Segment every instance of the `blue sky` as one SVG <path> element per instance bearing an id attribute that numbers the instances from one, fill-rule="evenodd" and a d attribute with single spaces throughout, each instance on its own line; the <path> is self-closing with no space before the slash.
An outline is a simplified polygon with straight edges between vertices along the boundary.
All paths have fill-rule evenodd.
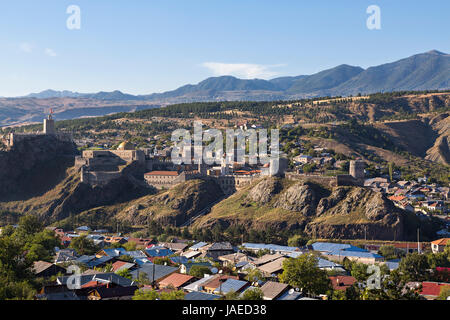
<path id="1" fill-rule="evenodd" d="M 286 0 L 269 1 L 261 0 L 166 0 L 162 1 L 142 0 L 119 1 L 115 0 L 15 0 L 0 2 L 0 60 L 2 69 L 0 73 L 0 96 L 17 96 L 48 89 L 90 92 L 119 90 L 134 94 L 144 94 L 174 89 L 188 83 L 196 83 L 210 76 L 229 74 L 247 78 L 271 78 L 279 76 L 309 74 L 344 63 L 364 67 L 381 64 L 433 49 L 450 53 L 450 2 L 446 0 L 422 1 L 382 0 L 318 0 L 314 1 Z M 367 7 L 374 4 L 381 8 L 381 30 L 370 30 L 366 27 Z M 81 30 L 70 30 L 65 26 L 69 15 L 65 12 L 69 5 L 78 5 L 81 10 Z"/>

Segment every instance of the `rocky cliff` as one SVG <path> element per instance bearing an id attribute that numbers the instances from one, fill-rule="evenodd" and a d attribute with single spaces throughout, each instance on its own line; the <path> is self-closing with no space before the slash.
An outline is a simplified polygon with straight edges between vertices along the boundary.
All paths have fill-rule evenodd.
<path id="1" fill-rule="evenodd" d="M 55 136 L 47 135 L 29 136 L 19 141 L 8 151 L 0 151 L 0 201 L 11 200 L 21 200 L 42 194 L 48 191 L 64 178 L 66 169 L 73 165 L 74 161 L 74 157 L 77 153 L 77 148 L 73 142 L 59 140 Z"/>
<path id="2" fill-rule="evenodd" d="M 195 227 L 211 227 L 216 224 L 226 227 L 233 225 L 245 225 L 251 228 L 263 229 L 270 226 L 280 230 L 287 228 L 291 230 L 299 229 L 316 238 L 339 238 L 344 239 L 361 238 L 387 240 L 403 240 L 413 237 L 416 224 L 412 223 L 408 213 L 394 206 L 392 202 L 384 196 L 369 189 L 358 187 L 337 187 L 328 189 L 315 183 L 287 181 L 282 179 L 269 178 L 264 179 L 226 199 L 212 208 L 211 212 L 195 223 Z M 432 237 L 433 231 L 430 227 L 428 231 Z"/>

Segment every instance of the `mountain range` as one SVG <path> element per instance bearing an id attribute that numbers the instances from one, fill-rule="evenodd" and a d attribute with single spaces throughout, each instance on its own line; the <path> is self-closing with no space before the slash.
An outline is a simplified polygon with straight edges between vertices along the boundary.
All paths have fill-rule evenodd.
<path id="1" fill-rule="evenodd" d="M 292 77 L 281 77 L 269 80 L 257 79 L 241 79 L 231 76 L 212 77 L 195 84 L 188 84 L 172 91 L 142 95 L 125 94 L 120 91 L 91 93 L 81 93 L 69 91 L 60 91 L 48 90 L 38 93 L 33 93 L 24 97 L 0 99 L 0 125 L 18 124 L 31 121 L 46 113 L 43 107 L 48 108 L 53 107 L 56 114 L 70 110 L 68 118 L 108 114 L 118 109 L 122 111 L 131 111 L 136 108 L 142 109 L 147 107 L 163 106 L 168 104 L 205 101 L 264 100 L 289 100 L 325 96 L 343 96 L 381 92 L 423 90 L 441 90 L 450 89 L 450 54 L 443 53 L 436 50 L 432 50 L 424 53 L 418 54 L 393 62 L 371 67 L 364 69 L 360 67 L 345 64 L 310 75 L 303 75 Z M 85 112 L 91 108 L 96 108 L 97 112 Z M 103 114 L 102 107 L 107 107 Z M 43 99 L 47 101 L 36 102 Z M 29 116 L 30 111 L 34 116 Z"/>

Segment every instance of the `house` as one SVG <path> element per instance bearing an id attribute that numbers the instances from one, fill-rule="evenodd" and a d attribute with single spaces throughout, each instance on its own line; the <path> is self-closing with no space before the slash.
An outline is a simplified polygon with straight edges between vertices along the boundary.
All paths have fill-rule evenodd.
<path id="1" fill-rule="evenodd" d="M 108 283 L 110 285 L 126 287 L 134 285 L 133 281 L 127 278 L 122 277 L 112 272 L 106 273 L 84 274 L 79 276 L 79 285 L 81 286 L 85 285 L 90 282 L 104 283 Z M 74 279 L 69 276 L 63 276 L 61 277 L 57 277 L 56 283 L 63 286 L 67 286 L 69 282 Z"/>
<path id="2" fill-rule="evenodd" d="M 223 282 L 219 280 L 219 286 L 215 289 L 213 293 L 223 295 L 221 294 L 226 294 L 232 292 L 240 292 L 248 286 L 249 286 L 249 282 L 236 279 L 231 278 L 227 279 Z"/>
<path id="3" fill-rule="evenodd" d="M 243 243 L 242 245 L 245 249 L 250 250 L 254 252 L 257 252 L 261 250 L 268 250 L 272 253 L 289 254 L 293 252 L 300 252 L 300 250 L 298 247 L 294 247 L 284 246 L 272 244 L 249 243 Z"/>
<path id="4" fill-rule="evenodd" d="M 174 254 L 175 253 L 171 250 L 163 247 L 152 247 L 152 248 L 144 250 L 144 251 L 147 256 L 152 258 L 157 257 L 166 257 Z"/>
<path id="5" fill-rule="evenodd" d="M 304 164 L 311 162 L 312 158 L 311 156 L 307 155 L 305 155 L 301 154 L 301 155 L 294 157 L 293 160 L 295 163 Z"/>
<path id="6" fill-rule="evenodd" d="M 119 261 L 114 262 L 112 265 L 112 271 L 116 273 L 123 270 L 127 270 L 132 269 L 135 265 L 135 263 L 128 262 L 122 261 L 119 260 Z"/>
<path id="7" fill-rule="evenodd" d="M 273 261 L 262 265 L 257 268 L 266 276 L 269 277 L 279 274 L 283 271 L 283 263 L 286 258 L 282 257 Z"/>
<path id="8" fill-rule="evenodd" d="M 422 288 L 420 294 L 420 295 L 424 297 L 428 300 L 432 300 L 436 299 L 439 295 L 443 287 L 450 287 L 450 283 L 429 282 L 422 282 Z"/>
<path id="9" fill-rule="evenodd" d="M 350 276 L 340 275 L 338 276 L 330 276 L 329 278 L 333 287 L 334 290 L 344 291 L 349 287 L 353 285 L 357 281 L 355 277 Z"/>
<path id="10" fill-rule="evenodd" d="M 275 254 L 267 254 L 253 261 L 252 264 L 258 267 L 281 258 L 285 257 L 285 255 L 277 253 Z"/>
<path id="11" fill-rule="evenodd" d="M 234 279 L 238 280 L 238 277 L 236 276 L 222 275 L 214 275 L 207 281 L 202 285 L 204 291 L 208 292 L 209 293 L 213 293 L 216 288 L 218 288 L 220 284 L 224 282 L 229 279 Z"/>
<path id="12" fill-rule="evenodd" d="M 229 242 L 218 242 L 201 248 L 202 253 L 203 252 L 202 256 L 211 258 L 217 261 L 218 261 L 218 257 L 221 256 L 234 253 L 234 250 L 232 246 Z"/>
<path id="13" fill-rule="evenodd" d="M 91 228 L 87 226 L 81 226 L 75 229 L 75 231 L 79 233 L 86 233 L 91 231 Z"/>
<path id="14" fill-rule="evenodd" d="M 54 263 L 56 264 L 69 262 L 73 261 L 77 259 L 77 256 L 75 250 L 71 249 L 64 249 L 56 252 L 56 255 Z"/>
<path id="15" fill-rule="evenodd" d="M 205 275 L 204 277 L 183 287 L 183 290 L 190 292 L 196 292 L 203 291 L 204 289 L 203 285 L 208 282 L 212 280 L 216 277 L 218 276 L 214 275 Z"/>
<path id="16" fill-rule="evenodd" d="M 192 267 L 196 266 L 207 267 L 208 267 L 211 271 L 212 267 L 211 263 L 207 262 L 197 262 L 191 261 L 193 262 L 182 263 L 180 266 L 180 273 L 185 274 L 189 274 L 190 271 Z"/>
<path id="17" fill-rule="evenodd" d="M 173 273 L 177 272 L 179 268 L 169 266 L 153 264 L 154 263 L 146 263 L 130 272 L 133 279 L 137 279 L 144 274 L 150 282 L 158 282 Z"/>
<path id="18" fill-rule="evenodd" d="M 131 300 L 135 292 L 138 288 L 137 286 L 121 287 L 115 287 L 101 286 L 103 287 L 98 287 L 88 293 L 87 299 L 90 300 Z"/>
<path id="19" fill-rule="evenodd" d="M 234 266 L 238 263 L 244 261 L 246 261 L 247 262 L 255 260 L 253 258 L 249 257 L 245 254 L 241 253 L 234 253 L 230 254 L 221 256 L 218 257 L 218 260 L 222 262 L 224 266 Z"/>
<path id="20" fill-rule="evenodd" d="M 193 292 L 189 292 L 185 295 L 184 300 L 197 300 L 197 301 L 201 300 L 205 301 L 212 300 L 216 300 L 220 298 L 221 296 L 204 292 L 196 291 L 191 291 Z"/>
<path id="21" fill-rule="evenodd" d="M 317 242 L 311 245 L 312 250 L 320 252 L 327 257 L 327 259 L 336 261 L 341 262 L 346 258 L 353 261 L 357 261 L 363 263 L 372 264 L 376 262 L 380 262 L 384 260 L 383 257 L 377 254 L 369 252 L 365 249 L 364 249 L 347 244 L 321 242 Z"/>
<path id="22" fill-rule="evenodd" d="M 432 250 L 433 253 L 443 252 L 446 246 L 449 245 L 450 245 L 450 238 L 442 238 L 431 242 Z"/>
<path id="23" fill-rule="evenodd" d="M 66 273 L 66 269 L 55 264 L 50 263 L 45 261 L 38 261 L 34 262 L 32 270 L 35 275 L 35 277 L 39 278 L 42 277 L 46 278 L 57 275 L 60 273 L 64 274 Z"/>
<path id="24" fill-rule="evenodd" d="M 155 241 L 153 239 L 145 238 L 132 238 L 130 237 L 126 239 L 128 242 L 135 243 L 137 248 L 146 248 L 151 245 L 154 244 Z"/>
<path id="25" fill-rule="evenodd" d="M 159 287 L 161 288 L 172 287 L 178 290 L 179 289 L 183 286 L 184 286 L 195 281 L 195 277 L 184 274 L 176 273 L 172 273 L 172 274 L 163 279 L 163 280 L 159 281 Z"/>
<path id="26" fill-rule="evenodd" d="M 127 251 L 123 248 L 119 248 L 115 249 L 103 249 L 96 253 L 95 256 L 99 258 L 103 256 L 109 256 L 115 258 L 124 255 L 126 252 Z"/>
<path id="27" fill-rule="evenodd" d="M 161 245 L 175 252 L 181 252 L 185 250 L 188 246 L 188 244 L 184 243 L 164 243 Z"/>
<path id="28" fill-rule="evenodd" d="M 263 299 L 266 300 L 274 300 L 278 298 L 283 295 L 283 294 L 289 290 L 289 285 L 281 283 L 270 281 L 268 281 L 261 286 L 261 290 L 263 293 Z"/>
<path id="29" fill-rule="evenodd" d="M 105 237 L 103 241 L 108 244 L 114 244 L 118 243 L 119 244 L 123 244 L 127 243 L 127 240 L 123 237 L 115 236 L 107 237 L 109 236 Z"/>
<path id="30" fill-rule="evenodd" d="M 190 247 L 189 248 L 190 252 L 191 250 L 193 251 L 197 251 L 204 247 L 208 245 L 208 243 L 204 242 L 199 242 Z"/>

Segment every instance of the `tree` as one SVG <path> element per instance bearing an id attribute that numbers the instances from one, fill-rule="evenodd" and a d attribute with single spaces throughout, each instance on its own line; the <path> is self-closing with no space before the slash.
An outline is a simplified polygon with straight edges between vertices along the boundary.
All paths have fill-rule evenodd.
<path id="1" fill-rule="evenodd" d="M 249 289 L 244 292 L 242 298 L 242 300 L 263 300 L 263 294 L 262 290 L 258 288 L 253 288 L 255 289 Z"/>
<path id="2" fill-rule="evenodd" d="M 70 248 L 75 249 L 78 254 L 83 255 L 90 255 L 96 253 L 98 250 L 97 246 L 94 243 L 92 239 L 88 239 L 86 235 L 82 235 L 82 236 L 74 238 L 73 239 L 70 244 Z"/>
<path id="3" fill-rule="evenodd" d="M 250 270 L 249 270 L 245 278 L 247 281 L 251 282 L 264 281 L 265 279 L 264 275 L 262 273 L 259 269 L 255 268 Z"/>
<path id="4" fill-rule="evenodd" d="M 426 255 L 420 254 L 415 252 L 407 255 L 400 261 L 399 265 L 398 270 L 402 278 L 405 282 L 412 281 L 423 281 L 427 279 L 429 275 L 428 273 L 429 265 L 428 260 Z"/>
<path id="5" fill-rule="evenodd" d="M 134 296 L 131 298 L 134 300 L 184 300 L 185 293 L 181 290 L 173 290 L 169 292 L 158 292 L 154 290 L 146 290 L 138 289 L 137 291 L 136 289 Z"/>
<path id="6" fill-rule="evenodd" d="M 351 271 L 351 275 L 359 282 L 363 282 L 366 281 L 369 275 L 367 272 L 368 265 L 362 263 L 354 262 L 352 265 Z"/>
<path id="7" fill-rule="evenodd" d="M 437 296 L 437 300 L 448 300 L 448 299 L 450 296 L 450 286 L 443 286 L 440 291 L 440 293 L 438 297 Z"/>
<path id="8" fill-rule="evenodd" d="M 124 270 L 120 270 L 116 272 L 116 274 L 122 277 L 132 280 L 132 276 L 129 270 L 127 269 L 122 269 Z"/>
<path id="9" fill-rule="evenodd" d="M 44 228 L 42 224 L 37 218 L 36 216 L 30 214 L 28 215 L 22 216 L 19 221 L 17 230 L 15 232 L 16 236 L 25 241 L 30 237 L 34 236 L 37 233 L 41 232 Z"/>
<path id="10" fill-rule="evenodd" d="M 297 247 L 305 246 L 309 239 L 305 236 L 298 234 L 293 236 L 288 239 L 288 246 Z"/>
<path id="11" fill-rule="evenodd" d="M 287 259 L 283 261 L 283 273 L 278 277 L 282 283 L 286 283 L 294 287 L 300 288 L 302 292 L 313 295 L 325 294 L 329 290 L 331 290 L 331 283 L 325 271 L 321 270 L 318 266 L 318 260 L 314 255 L 308 254 L 304 254 L 294 259 Z"/>
<path id="12" fill-rule="evenodd" d="M 402 255 L 394 246 L 390 245 L 384 245 L 386 246 L 381 246 L 378 252 L 378 254 L 382 255 L 386 260 L 391 260 L 400 258 Z"/>
<path id="13" fill-rule="evenodd" d="M 209 267 L 205 266 L 197 265 L 193 265 L 195 266 L 192 266 L 188 274 L 197 278 L 203 278 L 205 274 L 210 274 L 212 273 Z"/>

